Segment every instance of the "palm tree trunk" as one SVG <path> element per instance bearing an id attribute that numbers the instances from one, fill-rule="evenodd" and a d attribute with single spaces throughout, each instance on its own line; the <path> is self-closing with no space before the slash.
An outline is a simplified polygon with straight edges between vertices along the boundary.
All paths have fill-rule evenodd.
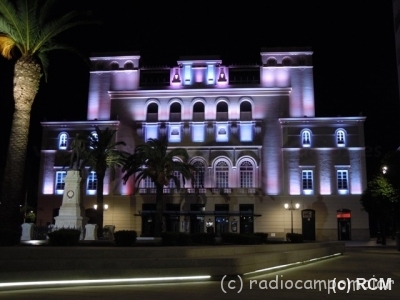
<path id="1" fill-rule="evenodd" d="M 161 237 L 162 229 L 163 206 L 163 186 L 159 184 L 156 184 L 156 211 L 155 222 L 154 233 L 154 237 Z"/>
<path id="2" fill-rule="evenodd" d="M 2 196 L 0 210 L 0 228 L 20 232 L 20 227 L 21 223 L 20 219 L 19 208 L 23 203 L 25 192 L 24 174 L 25 170 L 30 120 L 31 108 L 37 92 L 41 75 L 41 67 L 30 57 L 21 57 L 16 63 L 14 71 L 14 100 L 15 106 L 9 143 L 8 148 L 7 158 L 2 189 Z"/>
<path id="3" fill-rule="evenodd" d="M 103 192 L 104 186 L 103 188 L 104 182 L 105 172 L 97 172 L 97 181 L 98 179 L 96 193 L 97 191 L 97 219 L 98 231 L 97 235 L 100 240 L 103 236 L 103 232 L 104 214 L 104 197 Z"/>

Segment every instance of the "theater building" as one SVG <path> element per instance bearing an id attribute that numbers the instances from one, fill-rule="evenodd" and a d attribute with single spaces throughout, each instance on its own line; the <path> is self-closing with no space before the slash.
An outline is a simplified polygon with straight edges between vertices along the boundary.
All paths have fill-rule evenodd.
<path id="1" fill-rule="evenodd" d="M 287 232 L 303 233 L 307 240 L 369 240 L 368 214 L 362 210 L 359 200 L 366 186 L 366 171 L 364 133 L 364 117 L 315 117 L 312 52 L 308 49 L 264 49 L 260 54 L 260 63 L 256 65 L 226 65 L 219 57 L 182 57 L 175 66 L 151 68 L 140 66 L 140 55 L 99 55 L 91 57 L 91 64 L 87 120 L 71 122 L 42 122 L 43 131 L 37 223 L 44 225 L 53 222 L 62 201 L 66 171 L 63 161 L 71 142 L 79 131 L 91 132 L 95 127 L 117 129 L 116 140 L 125 142 L 127 146 L 122 149 L 131 153 L 136 145 L 144 143 L 150 138 L 167 137 L 170 148 L 183 147 L 189 152 L 191 162 L 199 169 L 193 182 L 188 182 L 178 191 L 172 182 L 164 188 L 164 229 L 168 231 L 195 232 L 206 232 L 209 226 L 216 232 L 266 232 L 270 237 L 283 238 Z M 119 172 L 114 180 L 108 173 L 105 178 L 104 193 L 108 208 L 104 213 L 104 224 L 116 225 L 116 230 L 132 229 L 142 236 L 152 236 L 155 207 L 155 185 L 148 179 L 135 186 L 133 178 L 124 185 Z M 90 222 L 93 222 L 93 206 L 96 202 L 96 173 L 87 171 L 82 180 L 82 205 Z"/>

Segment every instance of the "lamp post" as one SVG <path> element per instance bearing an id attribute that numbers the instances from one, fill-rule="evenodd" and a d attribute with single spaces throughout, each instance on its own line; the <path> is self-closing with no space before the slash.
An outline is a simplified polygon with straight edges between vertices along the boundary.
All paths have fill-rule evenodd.
<path id="1" fill-rule="evenodd" d="M 300 205 L 299 203 L 295 203 L 293 206 L 292 199 L 290 203 L 291 204 L 285 203 L 284 206 L 286 210 L 290 210 L 291 214 L 291 232 L 293 235 L 293 210 L 295 210 L 299 209 Z"/>

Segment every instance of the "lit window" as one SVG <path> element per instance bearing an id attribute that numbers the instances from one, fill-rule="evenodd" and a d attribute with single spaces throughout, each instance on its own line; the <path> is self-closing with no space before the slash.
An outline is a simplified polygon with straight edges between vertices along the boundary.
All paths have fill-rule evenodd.
<path id="1" fill-rule="evenodd" d="M 247 121 L 252 120 L 252 106 L 250 102 L 248 101 L 242 101 L 240 105 L 240 120 L 244 120 Z"/>
<path id="2" fill-rule="evenodd" d="M 302 131 L 302 143 L 303 147 L 310 147 L 311 145 L 311 132 L 309 130 L 306 130 Z"/>
<path id="3" fill-rule="evenodd" d="M 179 180 L 177 181 L 182 182 L 181 177 L 181 173 L 177 171 L 174 171 L 173 173 L 173 177 L 174 176 Z M 177 188 L 177 187 L 174 180 L 171 178 L 169 183 L 169 187 L 172 188 Z"/>
<path id="4" fill-rule="evenodd" d="M 229 186 L 229 167 L 227 163 L 223 161 L 221 161 L 217 163 L 215 172 L 216 176 L 216 187 L 219 188 L 228 188 Z"/>
<path id="5" fill-rule="evenodd" d="M 66 150 L 68 145 L 67 146 L 68 137 L 67 133 L 61 133 L 59 136 L 59 149 L 62 150 Z"/>
<path id="6" fill-rule="evenodd" d="M 57 171 L 56 174 L 56 185 L 55 183 L 56 189 L 56 194 L 62 194 L 64 190 L 65 186 L 65 182 L 64 180 L 66 176 L 66 171 Z"/>
<path id="7" fill-rule="evenodd" d="M 88 176 L 87 187 L 88 191 L 96 191 L 97 187 L 97 176 L 96 172 L 92 171 L 91 171 Z"/>
<path id="8" fill-rule="evenodd" d="M 91 134 L 91 135 L 97 142 L 98 138 L 98 135 L 96 131 L 93 131 Z"/>
<path id="9" fill-rule="evenodd" d="M 345 145 L 345 132 L 342 130 L 338 130 L 336 133 L 337 145 L 340 147 L 344 147 Z"/>
<path id="10" fill-rule="evenodd" d="M 155 184 L 150 177 L 146 177 L 145 179 L 144 177 L 144 188 L 155 188 Z"/>
<path id="11" fill-rule="evenodd" d="M 177 102 L 175 102 L 171 104 L 170 109 L 170 113 L 169 120 L 171 121 L 180 122 L 181 120 L 181 104 Z"/>
<path id="12" fill-rule="evenodd" d="M 243 188 L 252 188 L 253 186 L 253 166 L 249 161 L 245 161 L 241 163 L 240 168 L 240 187 Z"/>
<path id="13" fill-rule="evenodd" d="M 302 173 L 302 187 L 303 191 L 305 194 L 309 194 L 313 189 L 313 172 L 310 170 L 303 170 Z"/>
<path id="14" fill-rule="evenodd" d="M 337 173 L 337 186 L 339 191 L 347 191 L 348 189 L 348 171 L 346 170 L 338 170 Z"/>
<path id="15" fill-rule="evenodd" d="M 197 170 L 194 175 L 193 189 L 194 188 L 204 188 L 204 180 L 205 168 L 203 163 L 199 161 L 198 161 L 194 163 L 194 167 L 195 166 Z"/>
<path id="16" fill-rule="evenodd" d="M 158 104 L 154 103 L 152 103 L 148 105 L 147 110 L 147 114 L 146 121 L 149 122 L 157 122 L 158 120 Z"/>

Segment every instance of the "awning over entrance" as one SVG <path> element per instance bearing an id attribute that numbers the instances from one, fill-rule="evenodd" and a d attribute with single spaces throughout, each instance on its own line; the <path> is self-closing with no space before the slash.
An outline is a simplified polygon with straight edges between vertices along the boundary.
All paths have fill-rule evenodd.
<path id="1" fill-rule="evenodd" d="M 250 211 L 171 211 L 165 210 L 167 211 L 163 211 L 163 215 L 170 216 L 222 216 L 220 215 L 227 216 L 243 216 L 260 217 L 263 215 L 259 214 L 255 214 L 254 212 Z M 154 210 L 142 210 L 137 213 L 133 215 L 137 216 L 153 215 L 157 212 Z"/>

